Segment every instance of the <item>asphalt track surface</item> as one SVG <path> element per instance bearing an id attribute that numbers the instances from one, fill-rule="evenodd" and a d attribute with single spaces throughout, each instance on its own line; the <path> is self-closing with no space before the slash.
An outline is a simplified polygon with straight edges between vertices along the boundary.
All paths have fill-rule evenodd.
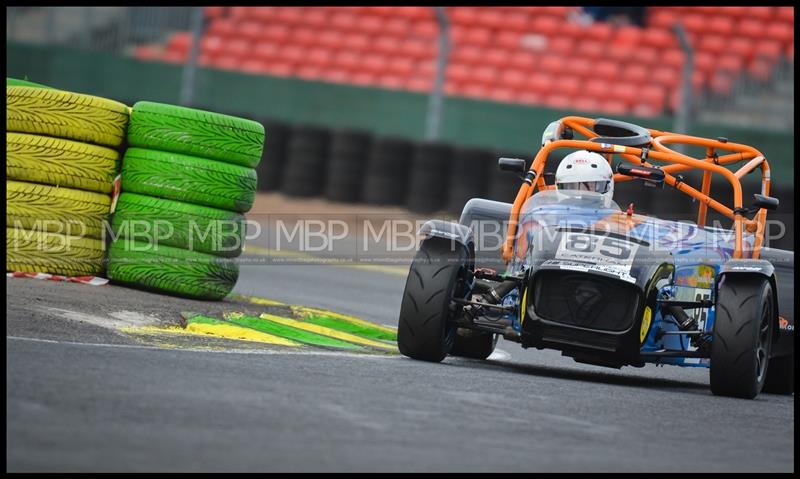
<path id="1" fill-rule="evenodd" d="M 523 350 L 516 343 L 498 342 L 499 352 L 487 361 L 448 358 L 441 364 L 422 363 L 400 356 L 348 354 L 310 350 L 294 352 L 268 347 L 193 350 L 144 346 L 111 329 L 71 318 L 64 310 L 102 316 L 104 312 L 123 310 L 170 322 L 183 309 L 209 310 L 233 306 L 180 300 L 110 285 L 99 287 L 26 279 L 7 279 L 7 471 L 622 471 L 794 471 L 794 397 L 763 394 L 753 401 L 712 396 L 705 368 L 657 367 L 610 369 L 579 364 L 552 351 Z M 244 265 L 235 292 L 336 310 L 386 325 L 396 325 L 405 277 L 387 272 L 341 266 L 277 265 Z"/>

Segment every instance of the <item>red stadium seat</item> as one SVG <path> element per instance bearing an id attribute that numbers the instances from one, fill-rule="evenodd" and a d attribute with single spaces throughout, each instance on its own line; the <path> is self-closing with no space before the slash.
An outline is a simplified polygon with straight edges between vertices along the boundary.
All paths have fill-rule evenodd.
<path id="1" fill-rule="evenodd" d="M 375 35 L 383 33 L 385 19 L 379 16 L 368 14 L 366 15 L 359 15 L 357 22 L 358 26 L 351 30 L 341 30 L 344 32 L 356 31 L 364 34 Z"/>
<path id="2" fill-rule="evenodd" d="M 717 63 L 717 69 L 727 71 L 731 73 L 736 74 L 743 69 L 744 63 L 741 57 L 731 54 L 727 54 L 729 55 L 724 55 L 718 58 Z"/>
<path id="3" fill-rule="evenodd" d="M 640 42 L 644 33 L 644 29 L 634 26 L 621 26 L 613 33 L 613 45 L 638 45 Z"/>
<path id="4" fill-rule="evenodd" d="M 544 104 L 549 108 L 565 110 L 571 108 L 572 102 L 570 98 L 564 95 L 558 94 L 552 94 L 545 97 Z"/>
<path id="5" fill-rule="evenodd" d="M 223 40 L 221 37 L 213 35 L 206 35 L 201 39 L 200 46 L 200 50 L 201 54 L 205 54 L 213 56 L 220 54 L 223 50 Z"/>
<path id="6" fill-rule="evenodd" d="M 212 21 L 208 28 L 206 34 L 212 34 L 217 35 L 223 37 L 230 37 L 236 34 L 236 24 L 232 20 L 225 18 L 217 18 Z"/>
<path id="7" fill-rule="evenodd" d="M 665 89 L 656 85 L 647 85 L 642 87 L 639 93 L 639 104 L 645 104 L 651 107 L 655 110 L 659 112 L 663 110 L 666 99 Z"/>
<path id="8" fill-rule="evenodd" d="M 635 46 L 624 44 L 615 44 L 608 48 L 603 58 L 613 61 L 621 65 L 630 62 L 633 56 L 633 52 L 640 46 Z"/>
<path id="9" fill-rule="evenodd" d="M 238 38 L 233 38 L 224 44 L 224 55 L 239 58 L 245 58 L 250 56 L 252 43 L 246 40 Z"/>
<path id="10" fill-rule="evenodd" d="M 748 6 L 746 13 L 748 17 L 753 18 L 757 18 L 766 21 L 771 20 L 774 12 L 773 11 L 774 7 Z"/>
<path id="11" fill-rule="evenodd" d="M 527 77 L 526 86 L 526 91 L 531 91 L 545 95 L 547 95 L 552 93 L 556 84 L 555 77 L 547 73 L 537 72 Z"/>
<path id="12" fill-rule="evenodd" d="M 263 28 L 261 35 L 263 39 L 268 39 L 277 42 L 285 42 L 289 38 L 290 32 L 290 28 L 284 25 L 268 25 Z"/>
<path id="13" fill-rule="evenodd" d="M 449 20 L 455 25 L 462 25 L 468 27 L 479 25 L 479 13 L 475 8 L 471 7 L 448 7 Z"/>
<path id="14" fill-rule="evenodd" d="M 333 30 L 323 29 L 319 34 L 317 40 L 317 44 L 321 46 L 335 50 L 342 49 L 344 42 L 344 37 L 340 32 Z"/>
<path id="15" fill-rule="evenodd" d="M 351 51 L 344 50 L 338 52 L 334 55 L 333 64 L 337 67 L 349 71 L 357 70 L 361 62 L 361 54 Z"/>
<path id="16" fill-rule="evenodd" d="M 517 51 L 511 55 L 510 60 L 510 64 L 517 68 L 528 71 L 532 71 L 536 67 L 537 63 L 537 57 L 535 54 L 525 51 Z"/>
<path id="17" fill-rule="evenodd" d="M 465 36 L 464 41 L 469 44 L 474 45 L 485 47 L 490 45 L 492 38 L 493 34 L 491 30 L 483 28 L 474 28 L 469 30 Z"/>
<path id="18" fill-rule="evenodd" d="M 420 77 L 411 77 L 406 83 L 405 88 L 412 91 L 425 92 L 430 92 L 433 87 L 433 82 L 429 79 L 424 78 Z"/>
<path id="19" fill-rule="evenodd" d="M 509 88 L 516 91 L 524 88 L 527 81 L 528 75 L 524 71 L 516 69 L 505 69 L 500 71 L 499 80 L 498 84 L 502 87 Z"/>
<path id="20" fill-rule="evenodd" d="M 482 65 L 471 69 L 471 81 L 477 83 L 484 85 L 488 87 L 492 87 L 495 83 L 497 76 L 497 70 L 490 66 L 486 65 Z"/>
<path id="21" fill-rule="evenodd" d="M 574 54 L 593 59 L 598 59 L 605 56 L 608 46 L 600 41 L 591 39 L 580 41 Z"/>
<path id="22" fill-rule="evenodd" d="M 471 79 L 472 75 L 471 73 L 472 69 L 468 64 L 452 64 L 448 66 L 446 74 L 447 80 L 457 83 L 467 82 Z M 435 65 L 433 65 L 430 72 L 423 72 L 427 75 L 429 74 L 432 80 L 436 74 Z"/>
<path id="23" fill-rule="evenodd" d="M 546 45 L 546 51 L 551 52 L 557 53 L 563 55 L 572 55 L 576 47 L 576 41 L 571 37 L 557 37 L 559 36 L 549 38 Z"/>
<path id="24" fill-rule="evenodd" d="M 278 57 L 278 47 L 274 43 L 268 42 L 260 42 L 255 45 L 252 53 L 254 58 L 263 61 L 270 61 Z"/>
<path id="25" fill-rule="evenodd" d="M 408 19 L 402 18 L 389 18 L 386 22 L 383 27 L 383 32 L 389 34 L 399 36 L 407 36 L 411 31 L 411 24 Z"/>
<path id="26" fill-rule="evenodd" d="M 397 89 L 397 90 L 405 88 L 406 81 L 403 77 L 395 75 L 389 74 L 385 74 L 378 77 L 378 85 L 384 88 L 393 89 Z"/>
<path id="27" fill-rule="evenodd" d="M 660 63 L 667 66 L 678 69 L 682 69 L 684 65 L 685 59 L 685 55 L 683 51 L 677 48 L 673 48 L 662 52 L 660 59 Z"/>
<path id="28" fill-rule="evenodd" d="M 224 55 L 213 58 L 212 62 L 212 66 L 219 69 L 230 70 L 236 70 L 240 67 L 240 63 L 237 58 Z"/>
<path id="29" fill-rule="evenodd" d="M 616 78 L 619 74 L 619 65 L 617 62 L 609 60 L 601 60 L 594 63 L 591 74 L 608 80 L 612 80 Z"/>
<path id="30" fill-rule="evenodd" d="M 485 54 L 482 62 L 481 62 L 499 69 L 506 68 L 510 65 L 510 54 L 508 50 L 495 48 L 492 48 L 485 51 Z"/>
<path id="31" fill-rule="evenodd" d="M 572 107 L 576 110 L 580 112 L 594 112 L 598 111 L 599 103 L 597 99 L 590 97 L 579 97 L 574 99 L 572 103 Z"/>
<path id="32" fill-rule="evenodd" d="M 512 51 L 519 49 L 521 44 L 522 33 L 519 32 L 503 30 L 494 35 L 494 45 L 505 50 Z"/>
<path id="33" fill-rule="evenodd" d="M 244 36 L 252 41 L 256 41 L 262 38 L 264 27 L 261 22 L 244 20 L 246 21 L 241 21 L 238 25 L 238 35 Z"/>
<path id="34" fill-rule="evenodd" d="M 347 49 L 351 51 L 360 52 L 365 52 L 370 48 L 371 44 L 369 36 L 361 33 L 349 33 L 343 35 L 343 48 Z"/>
<path id="35" fill-rule="evenodd" d="M 747 62 L 752 57 L 755 46 L 751 39 L 739 37 L 728 38 L 727 45 L 727 51 L 741 57 Z"/>
<path id="36" fill-rule="evenodd" d="M 205 6 L 204 9 L 204 17 L 208 19 L 212 19 L 222 17 L 225 13 L 228 7 L 216 6 Z"/>
<path id="37" fill-rule="evenodd" d="M 305 64 L 298 67 L 295 72 L 295 75 L 300 78 L 308 80 L 316 80 L 322 77 L 323 69 L 319 67 L 312 65 Z"/>
<path id="38" fill-rule="evenodd" d="M 189 32 L 174 32 L 171 36 L 167 44 L 167 49 L 171 51 L 185 54 L 189 54 L 188 53 L 191 47 L 192 39 L 192 34 Z"/>
<path id="39" fill-rule="evenodd" d="M 411 58 L 407 57 L 394 56 L 389 58 L 387 69 L 389 73 L 397 75 L 405 79 L 410 77 L 415 72 L 415 62 Z"/>
<path id="40" fill-rule="evenodd" d="M 584 37 L 595 40 L 600 43 L 609 42 L 613 35 L 613 27 L 609 23 L 603 22 L 596 22 L 584 29 Z"/>
<path id="41" fill-rule="evenodd" d="M 707 31 L 711 33 L 723 36 L 728 36 L 734 33 L 734 21 L 731 17 L 725 16 L 713 16 L 708 20 L 707 27 Z"/>
<path id="42" fill-rule="evenodd" d="M 705 33 L 707 30 L 707 16 L 700 14 L 688 14 L 680 16 L 678 20 L 682 23 L 687 32 L 700 33 Z"/>
<path id="43" fill-rule="evenodd" d="M 333 14 L 330 19 L 330 25 L 333 27 L 346 32 L 358 30 L 360 28 L 359 19 L 355 14 L 350 12 L 341 11 Z"/>
<path id="44" fill-rule="evenodd" d="M 307 52 L 304 64 L 316 67 L 320 69 L 323 69 L 333 64 L 333 55 L 331 51 L 326 49 L 317 47 L 318 48 L 310 48 Z"/>
<path id="45" fill-rule="evenodd" d="M 280 76 L 290 76 L 294 74 L 294 66 L 288 63 L 279 62 L 275 63 L 271 63 L 267 64 L 268 73 L 271 75 Z"/>
<path id="46" fill-rule="evenodd" d="M 663 109 L 656 109 L 651 105 L 645 103 L 641 103 L 634 106 L 631 111 L 632 115 L 642 118 L 656 118 L 662 113 Z"/>
<path id="47" fill-rule="evenodd" d="M 583 91 L 585 95 L 592 96 L 596 98 L 604 98 L 609 96 L 610 90 L 610 84 L 604 80 L 595 78 L 590 78 L 585 82 L 583 87 Z"/>
<path id="48" fill-rule="evenodd" d="M 296 66 L 303 63 L 306 55 L 307 50 L 296 45 L 284 45 L 277 51 L 277 57 L 281 62 Z"/>
<path id="49" fill-rule="evenodd" d="M 315 8 L 307 8 L 303 17 L 302 18 L 302 24 L 305 26 L 310 27 L 324 31 L 329 26 L 330 18 L 330 14 L 329 14 L 323 10 Z"/>
<path id="50" fill-rule="evenodd" d="M 436 22 L 432 21 L 426 21 L 422 22 L 416 22 L 412 24 L 412 33 L 414 37 L 426 40 L 434 40 L 438 38 L 439 32 L 438 26 Z"/>
<path id="51" fill-rule="evenodd" d="M 746 17 L 739 21 L 736 27 L 736 34 L 753 39 L 759 39 L 763 36 L 767 26 L 760 20 L 750 17 Z"/>
<path id="52" fill-rule="evenodd" d="M 731 96 L 733 89 L 733 80 L 730 74 L 723 72 L 719 72 L 712 76 L 709 84 L 711 91 L 720 96 Z"/>
<path id="53" fill-rule="evenodd" d="M 559 55 L 553 54 L 544 54 L 540 56 L 539 66 L 540 70 L 547 73 L 552 74 L 560 74 L 565 68 L 567 62 L 564 58 Z"/>
<path id="54" fill-rule="evenodd" d="M 776 22 L 772 22 L 764 33 L 766 38 L 777 41 L 781 43 L 788 43 L 793 42 L 794 36 L 794 27 L 793 23 Z"/>
<path id="55" fill-rule="evenodd" d="M 450 59 L 451 61 L 461 63 L 480 63 L 484 57 L 485 51 L 479 47 L 471 45 L 457 45 L 451 54 Z"/>
<path id="56" fill-rule="evenodd" d="M 494 29 L 498 30 L 506 28 L 505 23 L 505 14 L 502 12 L 495 9 L 486 9 L 479 17 L 479 22 L 482 27 L 490 29 Z"/>
<path id="57" fill-rule="evenodd" d="M 314 29 L 306 27 L 297 27 L 292 30 L 289 39 L 292 45 L 296 45 L 304 47 L 309 47 L 315 45 L 317 41 L 318 35 Z"/>
<path id="58" fill-rule="evenodd" d="M 570 60 L 565 63 L 565 69 L 563 73 L 566 76 L 572 76 L 581 77 L 594 76 L 594 63 L 590 59 L 579 57 Z"/>
<path id="59" fill-rule="evenodd" d="M 637 48 L 632 51 L 632 60 L 635 62 L 647 65 L 653 64 L 657 62 L 658 57 L 659 53 L 658 50 L 652 47 L 647 47 L 643 46 L 638 48 Z"/>
<path id="60" fill-rule="evenodd" d="M 776 18 L 782 21 L 788 22 L 793 24 L 794 20 L 794 7 L 788 6 L 780 6 L 775 8 L 776 12 Z"/>
<path id="61" fill-rule="evenodd" d="M 663 66 L 659 66 L 652 70 L 650 75 L 651 81 L 670 89 L 674 88 L 679 84 L 680 78 L 679 71 L 669 67 Z"/>
<path id="62" fill-rule="evenodd" d="M 526 12 L 516 11 L 511 11 L 505 15 L 505 19 L 503 29 L 519 33 L 526 32 L 530 24 L 530 18 Z"/>
<path id="63" fill-rule="evenodd" d="M 560 33 L 560 26 L 564 21 L 555 17 L 549 16 L 535 16 L 530 27 L 531 31 L 548 36 L 558 36 Z"/>
<path id="64" fill-rule="evenodd" d="M 653 47 L 657 49 L 666 49 L 679 46 L 676 38 L 671 29 L 665 28 L 649 28 L 642 33 L 641 44 L 645 46 Z"/>
<path id="65" fill-rule="evenodd" d="M 624 70 L 624 78 L 628 81 L 635 83 L 645 83 L 649 81 L 649 75 L 650 69 L 643 65 L 635 64 L 631 64 L 633 65 L 626 66 Z"/>
<path id="66" fill-rule="evenodd" d="M 348 83 L 349 79 L 349 73 L 345 70 L 333 68 L 334 69 L 327 69 L 322 71 L 321 78 L 326 81 L 336 83 Z"/>
<path id="67" fill-rule="evenodd" d="M 724 37 L 717 35 L 703 35 L 698 46 L 699 50 L 711 53 L 711 54 L 716 56 L 722 54 L 726 49 L 726 40 Z"/>
<path id="68" fill-rule="evenodd" d="M 553 88 L 557 89 L 559 93 L 567 95 L 571 97 L 577 95 L 581 94 L 582 83 L 580 79 L 576 77 L 565 76 L 558 79 L 558 81 L 554 84 Z"/>
<path id="69" fill-rule="evenodd" d="M 781 52 L 782 48 L 780 43 L 775 41 L 766 40 L 757 43 L 754 51 L 755 57 L 760 58 L 765 58 L 773 60 L 777 60 L 781 56 Z"/>
<path id="70" fill-rule="evenodd" d="M 135 48 L 133 54 L 134 57 L 140 60 L 150 61 L 158 59 L 160 53 L 160 49 L 154 46 L 150 45 L 143 45 Z"/>
<path id="71" fill-rule="evenodd" d="M 396 55 L 400 53 L 402 49 L 401 39 L 394 36 L 378 36 L 380 37 L 373 38 L 371 51 L 385 55 Z"/>
<path id="72" fill-rule="evenodd" d="M 773 65 L 771 61 L 763 59 L 755 59 L 748 65 L 747 70 L 749 76 L 763 82 L 769 81 L 773 72 Z"/>
<path id="73" fill-rule="evenodd" d="M 366 86 L 373 86 L 377 83 L 377 79 L 374 73 L 363 71 L 353 73 L 350 77 L 350 83 L 357 85 Z"/>
<path id="74" fill-rule="evenodd" d="M 623 102 L 630 107 L 639 97 L 639 86 L 631 83 L 613 83 L 611 87 L 610 97 Z"/>
<path id="75" fill-rule="evenodd" d="M 653 14 L 649 15 L 648 22 L 649 27 L 656 27 L 671 30 L 673 24 L 679 19 L 679 15 L 672 11 L 662 9 L 658 9 Z"/>
<path id="76" fill-rule="evenodd" d="M 304 14 L 302 7 L 277 7 L 275 10 L 275 18 L 285 25 L 297 25 L 301 24 Z"/>
<path id="77" fill-rule="evenodd" d="M 377 75 L 381 75 L 385 73 L 386 69 L 387 62 L 386 58 L 380 55 L 374 54 L 365 54 L 359 68 L 363 71 Z"/>

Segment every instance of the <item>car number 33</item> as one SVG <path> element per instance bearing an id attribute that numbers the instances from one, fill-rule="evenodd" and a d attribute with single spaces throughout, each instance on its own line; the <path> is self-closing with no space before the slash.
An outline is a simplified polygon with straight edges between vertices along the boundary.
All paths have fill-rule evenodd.
<path id="1" fill-rule="evenodd" d="M 601 264 L 632 265 L 639 245 L 619 238 L 582 233 L 574 233 L 568 232 L 563 234 L 556 254 L 557 259 L 582 261 Z"/>

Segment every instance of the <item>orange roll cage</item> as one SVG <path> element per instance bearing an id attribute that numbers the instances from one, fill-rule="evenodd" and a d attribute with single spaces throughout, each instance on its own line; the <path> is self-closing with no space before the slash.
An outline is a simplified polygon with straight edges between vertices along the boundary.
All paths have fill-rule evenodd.
<path id="1" fill-rule="evenodd" d="M 561 125 L 583 135 L 588 140 L 553 140 L 544 144 L 535 157 L 529 171 L 534 176 L 532 181 L 526 180 L 520 188 L 512 207 L 506 238 L 502 251 L 503 260 L 508 264 L 513 254 L 513 247 L 521 208 L 526 200 L 538 189 L 551 189 L 556 187 L 545 185 L 543 171 L 550 152 L 559 148 L 583 149 L 606 155 L 610 163 L 613 154 L 639 166 L 656 167 L 647 160 L 654 160 L 669 163 L 660 168 L 664 173 L 665 183 L 690 196 L 699 202 L 697 224 L 701 228 L 705 226 L 707 213 L 709 207 L 734 221 L 735 239 L 733 258 L 742 258 L 743 231 L 756 232 L 751 258 L 758 258 L 763 242 L 767 210 L 760 208 L 752 220 L 748 220 L 740 213 L 742 206 L 742 189 L 740 178 L 757 168 L 761 168 L 761 194 L 769 197 L 770 183 L 769 165 L 763 154 L 756 149 L 746 145 L 650 129 L 646 129 L 652 138 L 645 160 L 642 156 L 644 148 L 633 147 L 588 141 L 601 135 L 592 130 L 597 120 L 575 116 L 568 116 L 560 120 Z M 709 196 L 712 174 L 722 175 L 732 185 L 734 195 L 732 208 L 722 204 Z M 697 190 L 676 178 L 673 174 L 688 170 L 703 170 L 701 190 Z M 677 144 L 706 147 L 706 157 L 702 159 L 693 158 L 675 151 L 666 146 Z M 722 166 L 742 161 L 748 162 L 734 172 Z M 613 178 L 615 182 L 631 181 L 632 177 L 616 174 Z M 716 154 L 718 150 L 733 152 L 720 156 Z"/>

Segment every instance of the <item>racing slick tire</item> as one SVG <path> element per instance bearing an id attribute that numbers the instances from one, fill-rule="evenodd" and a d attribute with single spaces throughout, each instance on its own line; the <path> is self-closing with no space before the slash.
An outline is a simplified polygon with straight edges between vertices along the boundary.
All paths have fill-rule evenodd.
<path id="1" fill-rule="evenodd" d="M 763 387 L 762 392 L 774 394 L 789 395 L 794 394 L 794 355 L 789 356 L 775 357 L 770 359 L 766 379 Z"/>
<path id="2" fill-rule="evenodd" d="M 713 328 L 713 339 L 711 348 L 710 379 L 711 390 L 716 395 L 753 399 L 762 391 L 767 374 L 775 324 L 775 308 L 771 284 L 767 278 L 754 276 L 725 276 L 719 286 L 716 307 L 716 317 Z"/>
<path id="3" fill-rule="evenodd" d="M 6 170 L 8 179 L 32 182 L 109 194 L 111 194 L 120 154 L 115 150 L 105 147 L 39 135 L 33 135 L 7 132 L 7 159 Z"/>
<path id="4" fill-rule="evenodd" d="M 23 86 L 7 86 L 7 131 L 45 135 L 113 147 L 117 147 L 123 142 L 128 122 L 128 107 L 121 103 L 103 98 L 47 88 Z"/>
<path id="5" fill-rule="evenodd" d="M 195 109 L 172 105 L 143 101 L 139 101 L 133 105 L 128 133 L 128 142 L 130 146 L 164 151 L 206 158 L 251 168 L 256 167 L 261 160 L 265 136 L 264 127 L 260 123 L 247 119 Z"/>
<path id="6" fill-rule="evenodd" d="M 95 275 L 101 272 L 103 268 L 104 244 L 101 240 L 91 238 L 71 236 L 53 233 L 7 227 L 6 270 L 14 272 L 47 273 L 68 276 L 86 276 Z"/>
<path id="7" fill-rule="evenodd" d="M 257 183 L 257 175 L 254 169 L 207 159 L 175 153 L 137 148 L 129 148 L 124 155 L 122 169 L 122 191 L 185 202 L 242 213 L 248 211 L 253 205 Z"/>
<path id="8" fill-rule="evenodd" d="M 240 255 L 244 242 L 245 226 L 245 218 L 242 214 L 218 209 L 124 192 L 119 196 L 112 222 L 112 229 L 117 239 L 135 240 L 141 235 L 141 241 L 158 238 L 159 244 L 224 257 L 236 257 Z"/>
<path id="9" fill-rule="evenodd" d="M 449 355 L 483 360 L 488 358 L 494 350 L 498 339 L 498 335 L 491 333 L 487 333 L 463 329 L 458 329 L 452 349 Z"/>
<path id="10" fill-rule="evenodd" d="M 454 343 L 457 327 L 449 321 L 460 312 L 460 306 L 454 304 L 452 299 L 459 289 L 464 287 L 464 273 L 468 266 L 469 255 L 465 247 L 442 239 L 434 239 L 423 242 L 411 265 L 404 292 L 399 316 L 397 340 L 399 352 L 413 359 L 435 362 L 440 362 L 447 356 Z"/>
<path id="11" fill-rule="evenodd" d="M 78 236 L 85 236 L 95 238 L 102 238 L 106 220 L 110 212 L 111 197 L 107 195 L 79 190 L 24 182 L 7 181 L 7 212 L 6 217 L 7 227 L 14 227 Z"/>
<path id="12" fill-rule="evenodd" d="M 234 260 L 162 245 L 149 244 L 144 242 L 119 240 L 111 243 L 108 253 L 107 277 L 116 282 L 138 287 L 147 290 L 161 292 L 194 299 L 221 300 L 232 290 L 236 283 L 239 273 L 238 265 Z"/>

